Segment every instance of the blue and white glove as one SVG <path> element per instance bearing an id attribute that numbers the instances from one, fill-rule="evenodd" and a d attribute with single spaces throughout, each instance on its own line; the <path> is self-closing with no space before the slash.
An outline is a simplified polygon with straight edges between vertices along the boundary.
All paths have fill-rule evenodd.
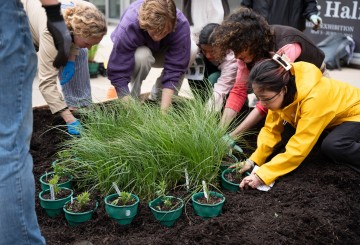
<path id="1" fill-rule="evenodd" d="M 62 72 L 62 77 L 60 81 L 60 84 L 63 85 L 67 84 L 72 78 L 74 76 L 75 70 L 75 62 L 73 61 L 68 61 Z"/>
<path id="2" fill-rule="evenodd" d="M 69 134 L 74 135 L 80 135 L 80 131 L 82 128 L 82 126 L 79 120 L 76 119 L 75 121 L 71 123 L 67 123 L 67 130 Z"/>
<path id="3" fill-rule="evenodd" d="M 231 138 L 231 137 L 228 133 L 226 134 L 222 137 L 222 140 L 227 144 L 229 148 L 237 151 L 240 153 L 243 153 L 243 151 L 241 147 L 236 144 L 235 140 Z"/>

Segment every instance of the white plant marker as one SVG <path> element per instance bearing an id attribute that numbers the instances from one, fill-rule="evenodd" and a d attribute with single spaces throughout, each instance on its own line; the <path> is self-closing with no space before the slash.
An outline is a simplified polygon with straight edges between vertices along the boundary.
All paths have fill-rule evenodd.
<path id="1" fill-rule="evenodd" d="M 189 179 L 187 170 L 185 167 L 184 173 L 185 171 L 185 175 L 186 185 L 187 191 L 189 191 Z"/>
<path id="2" fill-rule="evenodd" d="M 116 183 L 114 182 L 113 181 L 112 185 L 117 193 L 119 197 L 120 195 L 121 197 L 121 193 Z"/>
<path id="3" fill-rule="evenodd" d="M 51 197 L 50 200 L 55 200 L 55 197 L 54 186 L 50 184 L 49 186 L 50 188 L 50 193 Z"/>
<path id="4" fill-rule="evenodd" d="M 202 182 L 204 195 L 207 200 L 208 201 L 209 201 L 208 190 L 207 189 L 206 182 L 203 180 Z"/>
<path id="5" fill-rule="evenodd" d="M 71 198 L 71 204 L 73 204 L 74 199 L 72 195 Z"/>

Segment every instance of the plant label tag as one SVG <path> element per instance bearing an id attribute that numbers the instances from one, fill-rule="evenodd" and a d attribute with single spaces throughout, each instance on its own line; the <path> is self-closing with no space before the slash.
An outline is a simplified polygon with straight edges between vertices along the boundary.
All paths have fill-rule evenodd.
<path id="1" fill-rule="evenodd" d="M 116 183 L 114 181 L 112 184 L 118 195 L 121 196 L 121 193 Z"/>
<path id="2" fill-rule="evenodd" d="M 209 199 L 208 194 L 206 183 L 204 180 L 202 182 L 204 195 L 207 200 Z"/>
<path id="3" fill-rule="evenodd" d="M 51 198 L 49 199 L 54 200 L 55 200 L 55 196 L 54 187 L 53 185 L 48 186 L 50 187 L 50 194 Z"/>
<path id="4" fill-rule="evenodd" d="M 185 173 L 186 187 L 189 192 L 189 178 L 188 173 L 186 167 L 184 171 L 185 171 Z"/>

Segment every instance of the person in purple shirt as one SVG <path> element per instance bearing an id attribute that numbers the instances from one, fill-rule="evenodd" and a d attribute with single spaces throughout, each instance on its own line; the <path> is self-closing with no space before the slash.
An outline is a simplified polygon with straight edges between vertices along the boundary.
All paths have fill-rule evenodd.
<path id="1" fill-rule="evenodd" d="M 196 44 L 192 42 L 190 35 L 190 27 L 188 21 L 181 11 L 177 9 L 173 0 L 138 0 L 131 4 L 126 10 L 122 16 L 118 25 L 111 36 L 114 45 L 109 59 L 108 68 L 108 77 L 115 88 L 118 97 L 126 101 L 131 97 L 136 99 L 139 98 L 142 82 L 147 76 L 152 67 L 163 67 L 162 72 L 152 89 L 150 98 L 155 100 L 160 99 L 161 93 L 161 109 L 166 110 L 170 107 L 173 95 L 177 93 L 181 87 L 184 74 L 189 66 L 195 58 L 197 51 Z M 130 82 L 131 90 L 128 85 Z"/>

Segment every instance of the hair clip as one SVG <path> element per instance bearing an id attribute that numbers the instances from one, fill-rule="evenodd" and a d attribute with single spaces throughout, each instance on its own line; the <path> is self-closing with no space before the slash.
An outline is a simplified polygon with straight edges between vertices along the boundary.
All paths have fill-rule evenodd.
<path id="1" fill-rule="evenodd" d="M 271 58 L 275 61 L 283 67 L 284 67 L 286 71 L 289 71 L 291 68 L 291 66 L 289 62 L 290 62 L 288 57 L 285 55 L 284 54 L 281 56 L 277 54 L 273 54 L 275 55 Z"/>

